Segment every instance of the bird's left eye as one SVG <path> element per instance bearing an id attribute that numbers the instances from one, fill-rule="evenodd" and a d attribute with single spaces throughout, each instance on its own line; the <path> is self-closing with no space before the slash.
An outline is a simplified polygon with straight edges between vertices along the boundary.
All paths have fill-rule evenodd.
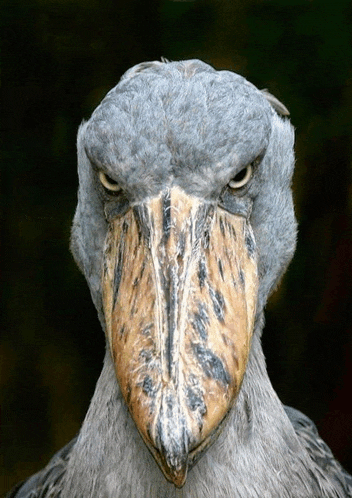
<path id="1" fill-rule="evenodd" d="M 253 170 L 252 165 L 253 164 L 250 164 L 237 173 L 237 174 L 228 184 L 231 189 L 238 189 L 242 187 L 247 184 L 250 179 L 251 179 Z"/>
<path id="2" fill-rule="evenodd" d="M 122 189 L 121 188 L 117 182 L 105 173 L 103 171 L 99 171 L 99 179 L 103 186 L 108 190 L 112 192 L 118 192 Z"/>

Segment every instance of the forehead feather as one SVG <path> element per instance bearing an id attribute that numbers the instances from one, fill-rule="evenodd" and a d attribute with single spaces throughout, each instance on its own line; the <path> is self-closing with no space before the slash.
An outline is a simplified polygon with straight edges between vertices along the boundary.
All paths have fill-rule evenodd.
<path id="1" fill-rule="evenodd" d="M 173 168 L 187 168 L 193 171 L 202 165 L 208 167 L 213 164 L 231 162 L 234 157 L 245 160 L 258 153 L 267 145 L 271 127 L 271 119 L 273 111 L 270 105 L 257 89 L 240 76 L 228 71 L 216 71 L 206 64 L 199 61 L 173 63 L 149 63 L 131 68 L 122 78 L 119 84 L 110 91 L 94 112 L 88 124 L 85 140 L 85 145 L 89 156 L 99 164 L 125 163 L 132 167 L 134 160 L 147 166 L 156 163 L 173 164 Z"/>

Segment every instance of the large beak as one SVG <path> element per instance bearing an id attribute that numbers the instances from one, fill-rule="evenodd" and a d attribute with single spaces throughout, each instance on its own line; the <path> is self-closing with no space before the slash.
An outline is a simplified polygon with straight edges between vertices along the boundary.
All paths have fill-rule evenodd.
<path id="1" fill-rule="evenodd" d="M 179 188 L 175 187 L 131 209 L 122 217 L 111 222 L 106 240 L 103 274 L 103 298 L 107 332 L 117 377 L 126 403 L 141 435 L 168 480 L 180 487 L 184 484 L 188 468 L 196 461 L 218 434 L 240 388 L 246 365 L 254 323 L 258 284 L 254 237 L 244 217 L 233 215 L 213 205 L 187 195 Z"/>

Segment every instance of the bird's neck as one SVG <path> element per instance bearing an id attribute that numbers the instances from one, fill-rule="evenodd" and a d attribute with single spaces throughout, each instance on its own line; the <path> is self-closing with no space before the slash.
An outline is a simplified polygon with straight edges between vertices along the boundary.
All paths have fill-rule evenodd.
<path id="1" fill-rule="evenodd" d="M 109 352 L 107 352 L 102 373 L 71 458 L 64 480 L 62 498 L 100 497 L 109 498 L 165 498 L 182 497 L 186 498 L 243 497 L 257 497 L 283 498 L 292 496 L 306 498 L 315 496 L 301 481 L 310 482 L 308 457 L 300 444 L 292 426 L 268 378 L 259 338 L 257 333 L 253 340 L 245 378 L 234 407 L 222 432 L 217 440 L 189 473 L 184 487 L 180 491 L 165 479 L 141 438 L 128 412 L 118 386 Z"/>

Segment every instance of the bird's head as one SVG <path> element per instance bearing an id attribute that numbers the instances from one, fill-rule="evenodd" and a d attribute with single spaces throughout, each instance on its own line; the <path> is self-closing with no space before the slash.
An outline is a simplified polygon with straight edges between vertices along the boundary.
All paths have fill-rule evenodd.
<path id="1" fill-rule="evenodd" d="M 296 231 L 290 186 L 294 160 L 292 128 L 287 119 L 279 117 L 287 111 L 274 97 L 257 89 L 243 78 L 229 71 L 217 71 L 198 60 L 172 63 L 155 62 L 138 65 L 127 72 L 116 87 L 110 91 L 88 121 L 82 124 L 78 137 L 79 198 L 72 233 L 72 251 L 88 282 L 105 331 L 118 382 L 131 415 L 142 437 L 167 478 L 178 486 L 184 485 L 188 467 L 193 465 L 219 434 L 241 388 L 256 322 L 271 291 L 284 271 L 294 252 Z"/>

